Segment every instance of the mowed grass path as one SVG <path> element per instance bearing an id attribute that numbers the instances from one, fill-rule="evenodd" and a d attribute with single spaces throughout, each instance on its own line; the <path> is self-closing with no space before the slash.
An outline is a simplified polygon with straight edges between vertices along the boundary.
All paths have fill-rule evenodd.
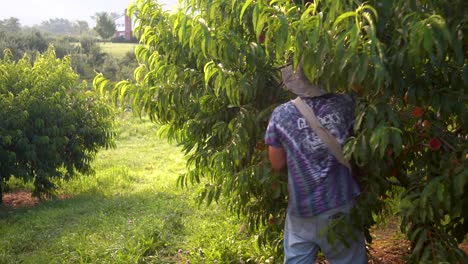
<path id="1" fill-rule="evenodd" d="M 132 117 L 121 119 L 116 149 L 104 150 L 99 153 L 94 163 L 95 175 L 78 177 L 68 182 L 59 182 L 59 193 L 68 198 L 45 201 L 33 208 L 13 209 L 0 206 L 0 263 L 216 263 L 245 263 L 250 258 L 255 258 L 261 255 L 254 240 L 241 231 L 242 222 L 236 217 L 226 212 L 222 206 L 214 204 L 207 208 L 196 204 L 197 186 L 182 189 L 176 186 L 176 180 L 179 174 L 185 172 L 185 159 L 179 148 L 157 137 L 155 125 Z"/>
<path id="2" fill-rule="evenodd" d="M 105 43 L 100 43 L 100 46 L 104 52 L 111 54 L 113 57 L 118 58 L 122 58 L 128 52 L 134 52 L 137 45 L 138 44 L 132 43 L 119 43 L 103 42 Z"/>

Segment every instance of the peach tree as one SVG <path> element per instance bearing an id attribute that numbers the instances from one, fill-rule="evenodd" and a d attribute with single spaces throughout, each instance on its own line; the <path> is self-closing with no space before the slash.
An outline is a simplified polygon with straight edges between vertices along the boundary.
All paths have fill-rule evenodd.
<path id="1" fill-rule="evenodd" d="M 113 120 L 112 109 L 94 93 L 88 90 L 85 83 L 78 83 L 79 76 L 72 71 L 70 58 L 58 59 L 53 48 L 49 47 L 47 51 L 42 54 L 38 53 L 33 63 L 27 55 L 18 61 L 12 60 L 12 53 L 6 49 L 4 58 L 0 60 L 0 203 L 2 191 L 7 187 L 8 180 L 12 176 L 34 183 L 34 195 L 41 197 L 52 194 L 54 187 L 53 179 L 68 179 L 78 172 L 83 173 L 93 172 L 90 164 L 98 150 L 104 147 L 112 147 L 114 133 L 112 129 Z"/>
<path id="2" fill-rule="evenodd" d="M 206 183 L 199 197 L 209 203 L 223 199 L 232 211 L 246 217 L 251 230 L 259 233 L 259 245 L 271 246 L 281 252 L 281 233 L 287 198 L 286 175 L 272 171 L 267 160 L 263 137 L 272 109 L 292 97 L 281 88 L 279 69 L 291 58 L 295 66 L 303 56 L 305 73 L 310 80 L 323 82 L 329 91 L 353 93 L 357 106 L 353 137 L 346 143 L 345 152 L 354 164 L 363 192 L 353 213 L 354 220 L 366 230 L 367 238 L 371 240 L 368 230 L 375 223 L 378 216 L 385 216 L 390 201 L 399 200 L 397 212 L 401 220 L 401 229 L 411 242 L 410 262 L 431 261 L 464 262 L 468 257 L 458 246 L 466 236 L 467 226 L 467 120 L 465 87 L 468 83 L 468 69 L 466 63 L 465 18 L 462 1 L 394 0 L 368 1 L 350 0 L 344 1 L 322 0 L 311 1 L 213 0 L 183 0 L 179 9 L 170 13 L 164 11 L 157 2 L 140 0 L 128 8 L 129 15 L 135 15 L 140 43 L 135 52 L 140 66 L 134 72 L 134 80 L 111 84 L 101 74 L 95 78 L 95 89 L 109 92 L 117 103 L 131 102 L 136 113 L 147 113 L 153 121 L 162 125 L 161 133 L 180 143 L 188 157 L 187 172 L 178 179 L 181 186 L 202 181 Z"/>

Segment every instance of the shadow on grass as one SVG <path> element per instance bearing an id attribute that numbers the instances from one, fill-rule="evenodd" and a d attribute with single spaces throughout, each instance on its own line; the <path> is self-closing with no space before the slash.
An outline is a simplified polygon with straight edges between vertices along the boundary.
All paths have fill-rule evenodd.
<path id="1" fill-rule="evenodd" d="M 34 258 L 35 253 L 43 254 L 42 258 L 44 262 L 51 261 L 89 262 L 112 261 L 124 262 L 133 258 L 143 259 L 147 257 L 161 260 L 176 255 L 177 250 L 176 244 L 183 240 L 186 234 L 185 219 L 193 213 L 193 207 L 182 194 L 175 194 L 149 191 L 130 194 L 108 196 L 90 191 L 73 197 L 59 200 L 44 201 L 32 208 L 20 208 L 16 209 L 0 206 L 0 249 L 0 262 L 15 259 L 29 263 L 26 258 Z M 56 252 L 55 256 L 44 257 L 44 254 Z"/>

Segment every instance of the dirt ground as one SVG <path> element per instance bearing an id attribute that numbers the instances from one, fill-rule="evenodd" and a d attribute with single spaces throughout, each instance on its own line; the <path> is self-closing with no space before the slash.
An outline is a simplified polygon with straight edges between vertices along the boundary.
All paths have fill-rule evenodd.
<path id="1" fill-rule="evenodd" d="M 404 238 L 402 234 L 398 232 L 398 225 L 395 220 L 394 222 L 389 222 L 386 227 L 380 228 L 374 228 L 370 231 L 373 238 L 373 243 L 368 247 L 370 254 L 369 263 L 376 264 L 385 263 L 389 263 L 396 264 L 405 263 L 402 258 L 410 252 L 410 242 Z"/>
<path id="2" fill-rule="evenodd" d="M 391 221 L 384 227 L 373 228 L 370 233 L 373 237 L 373 243 L 367 247 L 370 254 L 369 263 L 372 264 L 385 264 L 389 263 L 394 264 L 401 264 L 405 263 L 403 257 L 409 253 L 410 247 L 410 243 L 398 231 L 398 225 L 396 221 Z M 12 208 L 24 208 L 33 207 L 39 203 L 40 203 L 40 199 L 31 197 L 31 193 L 27 191 L 19 191 L 12 193 L 7 193 L 3 195 L 3 200 L 4 206 Z M 466 252 L 468 252 L 468 241 L 465 241 L 460 247 Z M 322 259 L 319 263 L 322 264 L 329 263 Z"/>
<path id="3" fill-rule="evenodd" d="M 6 207 L 15 208 L 24 208 L 33 207 L 40 202 L 38 198 L 34 198 L 32 197 L 30 192 L 26 191 L 16 191 L 18 192 L 10 193 L 5 193 L 3 196 L 3 202 Z"/>
<path id="4" fill-rule="evenodd" d="M 369 253 L 369 264 L 401 264 L 405 263 L 403 257 L 409 253 L 410 249 L 410 244 L 408 240 L 406 240 L 402 234 L 398 232 L 398 225 L 396 219 L 395 221 L 391 221 L 384 227 L 379 227 L 371 229 L 371 235 L 373 238 L 373 242 L 371 245 L 367 245 L 367 249 Z M 318 264 L 328 264 L 329 262 L 325 260 L 319 258 Z"/>

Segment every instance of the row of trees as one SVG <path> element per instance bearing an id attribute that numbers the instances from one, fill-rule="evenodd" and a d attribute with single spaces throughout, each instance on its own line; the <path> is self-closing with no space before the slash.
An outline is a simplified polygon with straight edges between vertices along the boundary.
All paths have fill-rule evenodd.
<path id="1" fill-rule="evenodd" d="M 53 34 L 62 35 L 70 35 L 79 36 L 85 34 L 89 34 L 90 28 L 88 22 L 83 20 L 78 20 L 73 22 L 67 19 L 61 18 L 54 18 L 46 21 L 41 22 L 36 28 L 41 31 Z"/>
<path id="2" fill-rule="evenodd" d="M 7 19 L 0 20 L 0 32 L 10 32 L 8 33 L 19 32 L 21 29 L 21 25 L 18 18 L 12 17 L 11 17 Z"/>
<path id="3" fill-rule="evenodd" d="M 100 12 L 95 14 L 92 18 L 96 22 L 96 26 L 91 30 L 87 21 L 82 20 L 72 21 L 62 18 L 54 18 L 41 22 L 41 24 L 27 29 L 32 30 L 36 30 L 44 33 L 48 33 L 56 35 L 81 36 L 88 35 L 93 35 L 95 31 L 102 39 L 107 40 L 114 36 L 116 30 L 116 26 L 113 20 L 121 15 L 116 13 Z M 17 33 L 21 31 L 23 27 L 22 27 L 19 19 L 14 17 L 0 20 L 0 32 L 13 33 Z"/>
<path id="4" fill-rule="evenodd" d="M 0 32 L 0 57 L 3 57 L 4 52 L 8 49 L 11 54 L 11 58 L 16 61 L 20 59 L 26 54 L 34 60 L 37 52 L 42 53 L 46 51 L 49 45 L 53 45 L 58 58 L 62 58 L 70 55 L 72 68 L 79 74 L 82 80 L 92 80 L 95 76 L 97 71 L 103 73 L 112 80 L 125 79 L 131 78 L 133 70 L 137 65 L 134 53 L 129 51 L 123 58 L 116 58 L 104 52 L 97 40 L 89 37 L 82 37 L 71 44 L 69 37 L 64 37 L 45 35 L 37 31 L 19 31 L 21 32 L 10 33 Z"/>
<path id="5" fill-rule="evenodd" d="M 400 0 L 358 1 L 321 0 L 310 2 L 233 0 L 185 0 L 178 12 L 169 15 L 153 0 L 137 0 L 128 13 L 137 17 L 140 43 L 135 54 L 140 65 L 135 71 L 135 82 L 122 81 L 114 85 L 101 75 L 95 77 L 94 86 L 102 92 L 109 90 L 115 101 L 127 102 L 130 96 L 136 113 L 146 112 L 152 120 L 162 125 L 162 132 L 182 145 L 188 156 L 188 173 L 180 177 L 179 182 L 182 186 L 205 179 L 208 183 L 200 193 L 200 200 L 210 202 L 223 198 L 231 210 L 247 218 L 249 230 L 259 234 L 259 245 L 273 247 L 280 254 L 287 195 L 286 175 L 272 172 L 266 157 L 263 135 L 271 110 L 292 97 L 281 88 L 279 69 L 291 56 L 295 66 L 303 56 L 305 73 L 310 80 L 325 83 L 330 91 L 353 93 L 357 104 L 354 136 L 346 143 L 345 152 L 353 162 L 363 190 L 352 217 L 366 232 L 376 221 L 376 216 L 383 216 L 389 202 L 399 198 L 398 213 L 401 219 L 401 229 L 412 243 L 412 250 L 408 260 L 413 263 L 445 261 L 464 264 L 468 257 L 457 246 L 466 236 L 468 207 L 466 166 L 468 145 L 466 100 L 465 89 L 468 79 L 463 1 Z M 47 192 L 53 185 L 50 177 L 66 178 L 77 172 L 90 172 L 89 163 L 99 148 L 112 146 L 112 134 L 109 108 L 77 81 L 77 76 L 72 70 L 70 58 L 58 59 L 54 51 L 50 50 L 32 60 L 27 57 L 16 61 L 8 51 L 0 64 L 0 190 L 11 175 L 34 181 L 37 194 Z"/>
<path id="6" fill-rule="evenodd" d="M 130 78 L 136 63 L 134 54 L 130 53 L 122 58 L 115 58 L 104 52 L 95 38 L 87 36 L 73 39 L 69 37 L 75 26 L 79 26 L 81 34 L 89 29 L 87 23 L 82 20 L 73 25 L 67 19 L 51 19 L 41 24 L 41 31 L 21 27 L 18 18 L 0 20 L 0 205 L 3 191 L 8 190 L 8 180 L 13 176 L 35 184 L 34 195 L 42 197 L 53 193 L 55 178 L 68 179 L 78 172 L 83 174 L 92 173 L 90 164 L 99 149 L 113 146 L 113 130 L 112 126 L 113 112 L 106 103 L 90 91 L 86 81 L 78 81 L 92 79 L 100 71 L 113 80 Z M 104 17 L 110 21 L 113 19 L 106 13 L 99 13 L 96 17 Z M 115 29 L 108 29 L 113 36 Z M 60 36 L 56 34 L 63 34 L 67 36 Z M 47 31 L 54 34 L 43 33 Z"/>
<path id="7" fill-rule="evenodd" d="M 113 85 L 100 74 L 93 85 L 102 92 L 109 91 L 116 101 L 131 97 L 136 113 L 146 112 L 152 120 L 162 125 L 162 132 L 182 145 L 188 157 L 188 173 L 180 177 L 179 182 L 182 186 L 205 179 L 209 182 L 200 194 L 200 199 L 209 202 L 223 198 L 231 210 L 246 217 L 251 231 L 260 232 L 259 243 L 281 251 L 281 230 L 284 222 L 287 191 L 286 176 L 272 172 L 262 142 L 269 116 L 274 107 L 292 97 L 281 88 L 279 69 L 291 56 L 295 67 L 303 56 L 305 73 L 311 81 L 321 80 L 331 92 L 353 92 L 357 104 L 354 136 L 346 144 L 345 153 L 355 164 L 363 191 L 352 217 L 366 232 L 371 241 L 368 230 L 376 221 L 376 217 L 384 215 L 390 201 L 399 200 L 397 212 L 401 219 L 401 230 L 406 234 L 412 245 L 408 261 L 412 263 L 447 261 L 451 263 L 467 263 L 467 255 L 457 247 L 466 236 L 468 207 L 466 164 L 468 145 L 466 99 L 465 88 L 468 84 L 466 51 L 464 1 L 398 0 L 361 1 L 357 0 L 280 1 L 224 0 L 185 0 L 177 13 L 169 14 L 152 0 L 138 0 L 127 11 L 138 19 L 140 43 L 135 52 L 140 65 L 135 71 L 135 82 L 123 81 Z"/>

